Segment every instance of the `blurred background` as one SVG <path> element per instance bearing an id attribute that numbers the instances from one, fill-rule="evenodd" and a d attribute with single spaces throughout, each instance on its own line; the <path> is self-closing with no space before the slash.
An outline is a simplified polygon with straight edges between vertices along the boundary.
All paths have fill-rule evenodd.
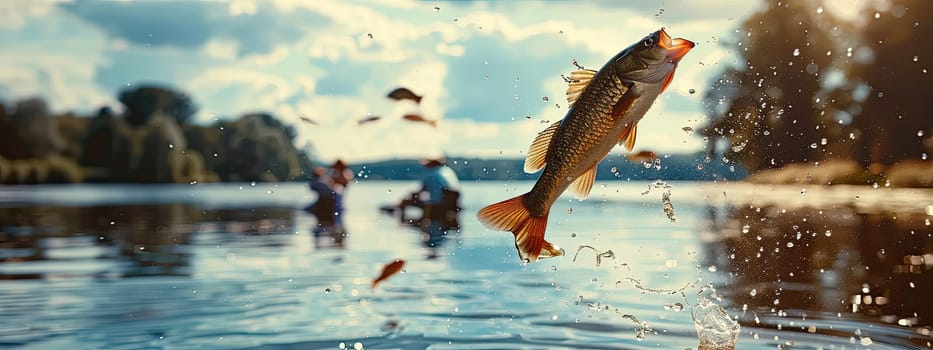
<path id="1" fill-rule="evenodd" d="M 933 159 L 933 120 L 930 116 L 933 2 L 925 0 L 711 0 L 698 3 L 690 0 L 461 2 L 245 0 L 215 1 L 11 1 L 0 4 L 0 229 L 0 347 L 47 348 L 503 348 L 596 349 L 697 347 L 697 306 L 710 301 L 741 326 L 738 349 L 843 348 L 933 348 Z M 474 218 L 479 207 L 526 192 L 538 175 L 523 172 L 524 155 L 536 134 L 568 112 L 564 77 L 579 66 L 598 70 L 611 56 L 662 26 L 671 35 L 698 43 L 680 62 L 672 83 L 640 123 L 636 149 L 631 155 L 618 146 L 598 167 L 597 183 L 587 202 L 561 198 L 552 210 L 547 239 L 565 248 L 568 255 L 527 265 L 519 263 L 511 234 L 486 230 Z M 461 182 L 441 226 L 415 194 L 435 172 L 426 159 L 442 162 Z M 401 258 L 405 267 L 372 288 L 383 267 Z M 313 207 L 323 199 L 332 198 L 330 226 Z"/>
<path id="2" fill-rule="evenodd" d="M 405 160 L 440 154 L 467 159 L 510 159 L 516 162 L 458 164 L 472 178 L 526 178 L 516 167 L 534 134 L 566 112 L 561 75 L 573 70 L 572 61 L 593 69 L 630 43 L 661 26 L 700 45 L 681 62 L 674 84 L 641 122 L 638 147 L 674 158 L 665 165 L 681 178 L 743 177 L 746 172 L 762 174 L 752 179 L 774 182 L 810 181 L 865 184 L 890 182 L 896 186 L 930 186 L 931 123 L 923 98 L 930 87 L 926 61 L 932 48 L 921 44 L 930 33 L 930 5 L 923 1 L 714 1 L 697 10 L 684 1 L 641 1 L 628 5 L 521 2 L 517 3 L 319 3 L 280 1 L 179 2 L 173 1 L 92 2 L 7 2 L 0 37 L 7 49 L 0 57 L 0 133 L 0 179 L 3 183 L 284 181 L 305 179 L 312 163 L 344 159 L 358 166 L 390 159 Z M 391 100 L 384 95 L 397 86 L 411 88 L 420 100 Z M 405 122 L 401 115 L 414 114 L 438 124 Z M 402 169 L 412 164 L 381 164 Z M 382 118 L 362 125 L 367 116 Z M 783 173 L 766 172 L 783 166 Z"/>

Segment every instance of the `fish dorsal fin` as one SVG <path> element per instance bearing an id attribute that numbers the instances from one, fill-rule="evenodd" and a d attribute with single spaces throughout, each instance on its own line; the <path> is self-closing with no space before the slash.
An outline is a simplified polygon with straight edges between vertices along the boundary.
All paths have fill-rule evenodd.
<path id="1" fill-rule="evenodd" d="M 634 149 L 637 131 L 637 123 L 631 126 L 624 129 L 620 136 L 619 144 L 624 146 L 629 153 Z"/>
<path id="2" fill-rule="evenodd" d="M 594 184 L 597 166 L 598 164 L 593 166 L 585 171 L 578 177 L 575 180 L 571 185 L 571 190 L 575 197 L 580 200 L 587 198 Z"/>
<path id="3" fill-rule="evenodd" d="M 538 134 L 530 146 L 524 164 L 524 171 L 529 174 L 536 173 L 545 167 L 547 151 L 553 136 L 561 123 L 560 121 L 554 123 L 547 128 L 540 132 Z"/>
<path id="4" fill-rule="evenodd" d="M 566 93 L 568 102 L 570 106 L 573 106 L 576 101 L 586 88 L 597 72 L 597 71 L 589 69 L 581 69 L 572 72 L 569 78 L 565 77 L 565 81 L 568 82 L 568 87 Z"/>

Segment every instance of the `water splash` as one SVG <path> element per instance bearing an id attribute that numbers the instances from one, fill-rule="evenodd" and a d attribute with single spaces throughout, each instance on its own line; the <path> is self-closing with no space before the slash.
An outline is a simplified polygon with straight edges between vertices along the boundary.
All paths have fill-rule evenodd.
<path id="1" fill-rule="evenodd" d="M 717 350 L 724 349 L 729 350 L 734 349 L 740 332 L 740 325 L 727 314 L 726 310 L 707 297 L 700 295 L 698 302 L 692 309 L 692 315 L 699 340 L 698 350 Z"/>
<path id="2" fill-rule="evenodd" d="M 576 261 L 578 255 L 584 248 L 588 248 L 592 250 L 596 253 L 595 260 L 596 258 L 596 266 L 599 267 L 601 263 L 601 258 L 615 258 L 615 256 L 611 249 L 603 252 L 598 251 L 597 249 L 591 246 L 587 245 L 581 245 L 575 255 L 572 261 Z"/>
<path id="3" fill-rule="evenodd" d="M 662 203 L 662 209 L 668 219 L 672 222 L 676 222 L 676 215 L 670 198 L 672 186 L 660 180 L 653 183 L 648 185 L 646 191 L 641 193 L 643 195 L 648 195 L 653 188 L 665 189 L 662 193 L 661 199 Z"/>

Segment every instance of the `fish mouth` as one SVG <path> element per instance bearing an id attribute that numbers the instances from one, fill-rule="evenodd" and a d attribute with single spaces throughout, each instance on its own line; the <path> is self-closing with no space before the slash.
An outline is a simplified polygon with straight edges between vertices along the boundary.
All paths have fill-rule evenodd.
<path id="1" fill-rule="evenodd" d="M 695 47 L 695 43 L 686 39 L 679 38 L 673 39 L 667 34 L 663 28 L 659 32 L 660 40 L 658 44 L 660 48 L 664 49 L 667 57 L 673 62 L 677 62 L 688 52 Z"/>

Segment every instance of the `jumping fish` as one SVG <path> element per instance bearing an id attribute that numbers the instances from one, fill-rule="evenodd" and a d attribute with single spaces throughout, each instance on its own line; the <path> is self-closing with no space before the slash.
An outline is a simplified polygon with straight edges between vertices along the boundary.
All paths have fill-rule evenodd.
<path id="1" fill-rule="evenodd" d="M 402 100 L 411 100 L 419 104 L 423 97 L 416 94 L 407 88 L 400 87 L 391 91 L 387 96 L 388 98 L 399 101 Z"/>
<path id="2" fill-rule="evenodd" d="M 530 192 L 486 207 L 479 211 L 478 218 L 487 228 L 511 231 L 515 237 L 515 245 L 523 262 L 533 262 L 542 257 L 551 257 L 565 254 L 562 249 L 544 239 L 549 211 L 553 203 L 569 186 L 580 200 L 587 197 L 594 183 L 597 165 L 616 144 L 623 144 L 630 152 L 634 147 L 637 125 L 656 99 L 670 84 L 679 60 L 696 45 L 685 39 L 672 39 L 662 28 L 618 53 L 599 70 L 579 69 L 565 79 L 570 84 L 566 93 L 571 107 L 564 119 L 553 124 L 538 134 L 530 146 L 523 168 L 528 174 L 544 170 Z"/>
<path id="3" fill-rule="evenodd" d="M 357 123 L 358 125 L 362 125 L 368 123 L 380 120 L 382 118 L 379 116 L 368 116 L 368 117 L 358 120 Z"/>
<path id="4" fill-rule="evenodd" d="M 380 275 L 371 282 L 371 288 L 375 288 L 379 283 L 383 281 L 402 270 L 405 264 L 405 261 L 401 259 L 397 259 L 385 265 Z"/>
<path id="5" fill-rule="evenodd" d="M 429 124 L 432 127 L 437 127 L 437 120 L 429 120 L 418 114 L 405 114 L 403 117 L 404 120 L 415 122 L 420 122 Z"/>
<path id="6" fill-rule="evenodd" d="M 628 154 L 625 156 L 629 161 L 636 162 L 641 162 L 645 161 L 649 162 L 653 161 L 657 158 L 657 154 L 652 151 L 642 151 Z"/>

